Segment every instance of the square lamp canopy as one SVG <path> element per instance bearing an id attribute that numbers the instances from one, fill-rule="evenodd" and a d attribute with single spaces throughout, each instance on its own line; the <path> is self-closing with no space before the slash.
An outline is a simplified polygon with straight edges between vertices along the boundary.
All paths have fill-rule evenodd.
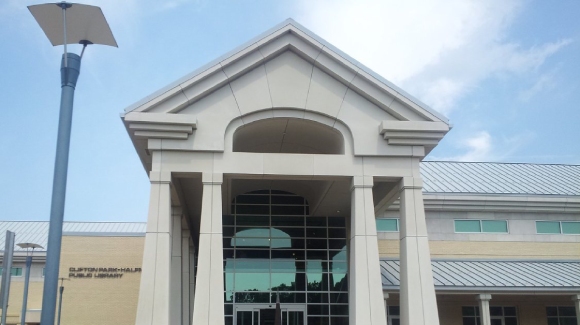
<path id="1" fill-rule="evenodd" d="M 53 46 L 64 45 L 64 30 L 63 7 L 66 7 L 66 40 L 67 44 L 82 44 L 88 41 L 88 44 L 98 44 L 118 47 L 117 43 L 107 22 L 100 7 L 73 3 L 60 2 L 62 3 L 51 3 L 27 6 L 28 8 L 45 33 Z"/>

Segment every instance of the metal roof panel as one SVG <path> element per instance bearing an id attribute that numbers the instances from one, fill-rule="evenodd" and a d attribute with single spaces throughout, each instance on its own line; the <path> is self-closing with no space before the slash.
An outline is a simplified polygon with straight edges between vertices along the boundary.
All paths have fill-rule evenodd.
<path id="1" fill-rule="evenodd" d="M 538 195 L 565 195 L 580 196 L 580 165 L 559 165 L 516 163 L 463 162 L 431 161 L 423 161 L 421 165 L 421 173 L 424 183 L 424 192 L 431 193 L 495 194 Z"/>
<path id="2" fill-rule="evenodd" d="M 434 260 L 432 264 L 434 283 L 437 290 L 471 290 L 479 288 L 489 290 L 539 290 L 580 290 L 580 261 L 456 261 Z M 380 262 L 382 274 L 399 272 L 399 260 L 384 259 Z M 387 279 L 383 276 L 383 287 L 393 288 L 399 286 L 399 274 L 394 274 Z"/>
<path id="3" fill-rule="evenodd" d="M 81 234 L 88 235 L 92 234 L 101 236 L 116 235 L 123 236 L 138 235 L 146 232 L 146 222 L 71 222 L 65 221 L 63 224 L 63 235 L 71 235 L 76 233 Z M 0 243 L 4 243 L 7 229 L 16 233 L 16 243 L 27 242 L 39 244 L 46 249 L 48 238 L 49 221 L 0 221 Z M 14 251 L 23 251 L 17 245 Z M 0 251 L 4 249 L 4 246 L 1 246 Z"/>

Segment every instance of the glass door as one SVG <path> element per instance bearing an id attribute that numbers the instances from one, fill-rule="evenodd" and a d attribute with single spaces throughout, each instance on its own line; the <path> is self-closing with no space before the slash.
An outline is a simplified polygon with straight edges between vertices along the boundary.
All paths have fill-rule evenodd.
<path id="1" fill-rule="evenodd" d="M 263 305 L 251 304 L 244 305 L 235 307 L 234 324 L 237 325 L 275 325 L 275 317 L 276 311 L 274 305 L 265 304 Z M 282 325 L 305 325 L 305 306 L 301 305 L 296 306 L 283 306 L 281 309 Z"/>

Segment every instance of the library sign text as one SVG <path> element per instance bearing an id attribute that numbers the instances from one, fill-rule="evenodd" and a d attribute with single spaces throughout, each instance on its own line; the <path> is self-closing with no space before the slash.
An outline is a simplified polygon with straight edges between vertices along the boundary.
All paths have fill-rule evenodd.
<path id="1" fill-rule="evenodd" d="M 143 270 L 141 268 L 111 267 L 70 267 L 69 270 L 69 278 L 86 279 L 118 279 L 122 278 L 124 274 L 131 273 L 139 273 Z"/>

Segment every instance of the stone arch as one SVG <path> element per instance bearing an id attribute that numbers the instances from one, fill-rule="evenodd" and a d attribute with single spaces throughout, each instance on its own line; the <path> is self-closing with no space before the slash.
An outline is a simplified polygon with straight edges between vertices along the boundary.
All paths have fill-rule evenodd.
<path id="1" fill-rule="evenodd" d="M 300 109 L 286 108 L 282 109 L 271 109 L 254 112 L 241 116 L 231 121 L 225 131 L 225 152 L 278 153 L 319 154 L 353 154 L 353 136 L 348 127 L 341 121 L 327 117 L 317 112 Z M 290 140 L 285 141 L 285 131 L 292 132 Z M 311 138 L 314 134 L 318 138 Z"/>

